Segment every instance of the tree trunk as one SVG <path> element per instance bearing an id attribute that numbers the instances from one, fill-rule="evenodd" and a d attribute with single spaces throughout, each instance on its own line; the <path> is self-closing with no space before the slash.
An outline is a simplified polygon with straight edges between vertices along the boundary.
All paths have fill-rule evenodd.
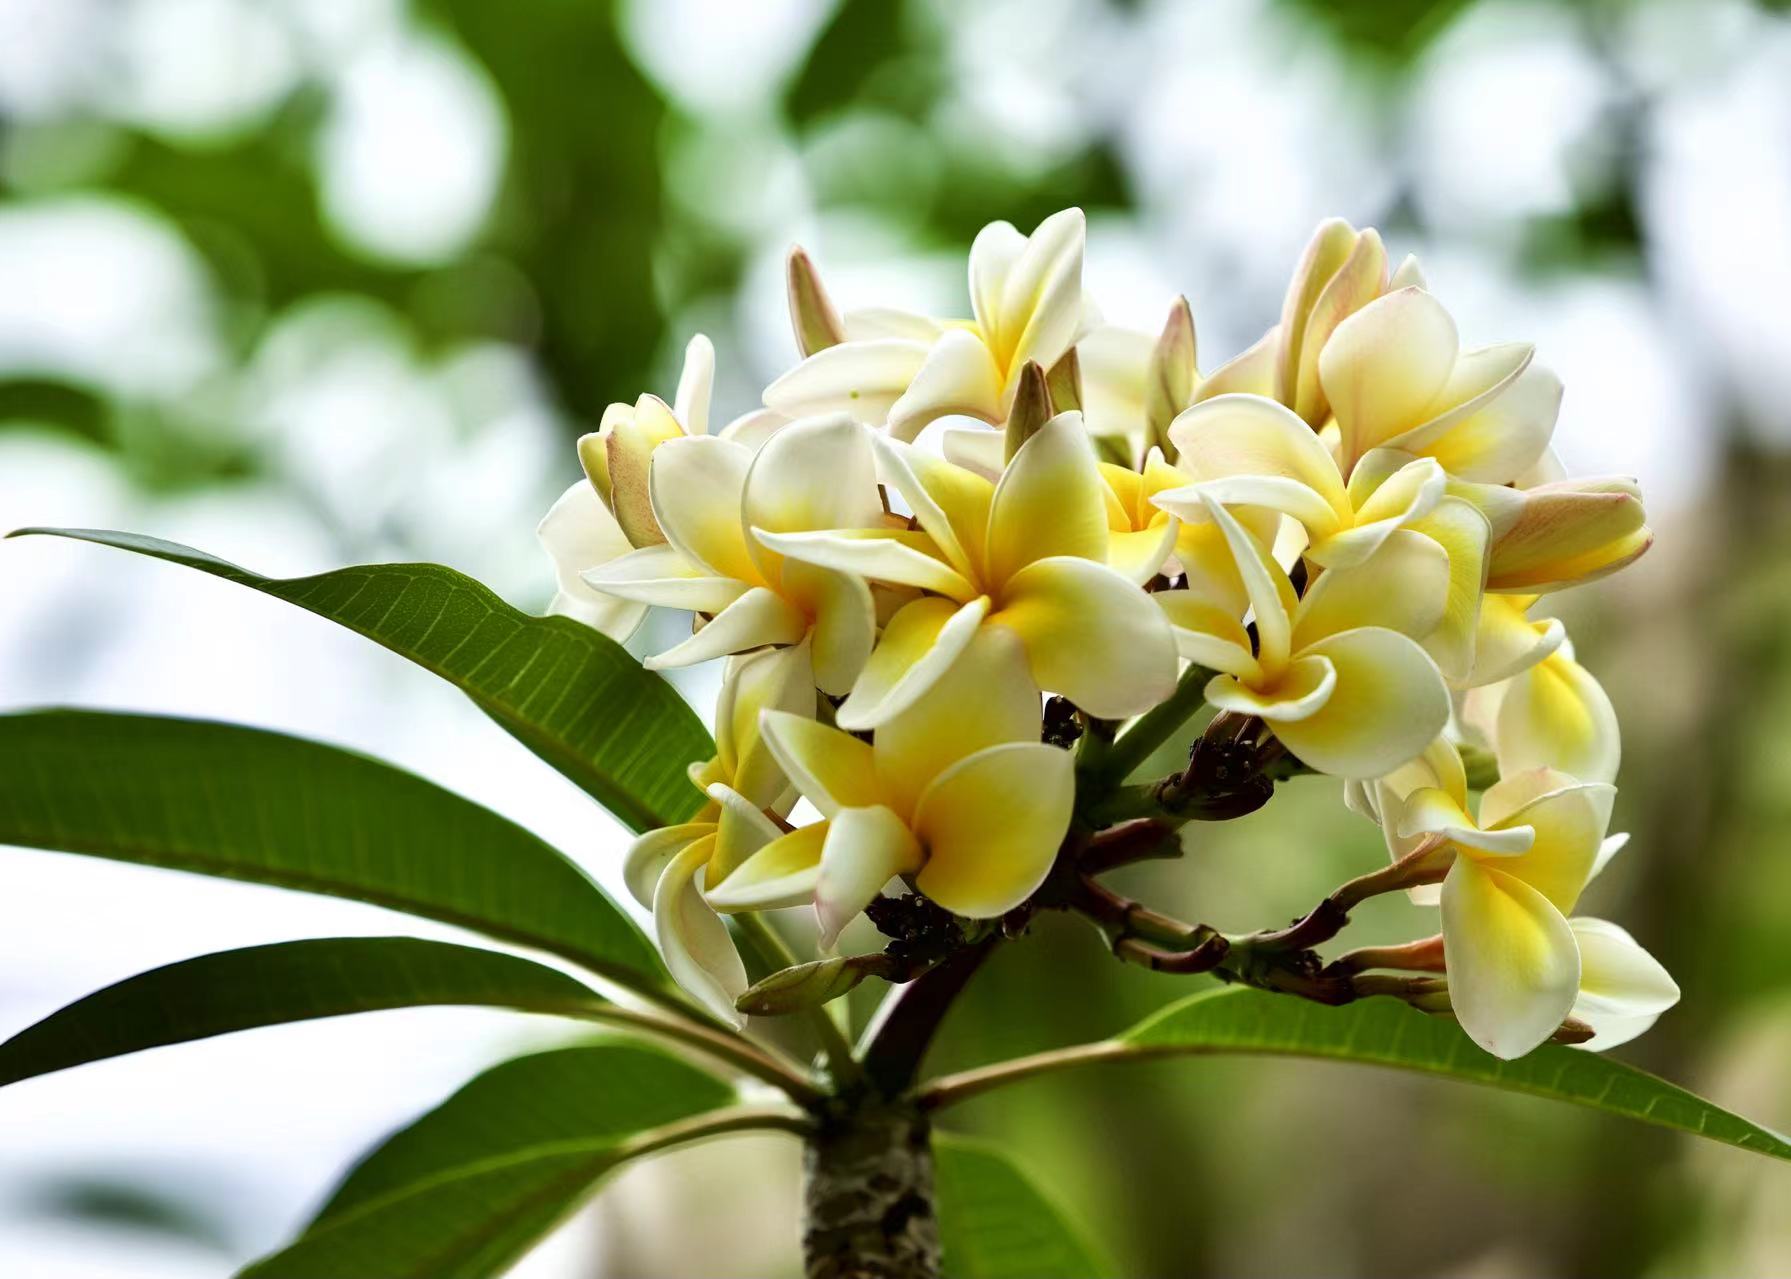
<path id="1" fill-rule="evenodd" d="M 934 1204 L 934 1170 L 929 1125 L 912 1107 L 874 1100 L 827 1118 L 806 1146 L 804 1165 L 804 1250 L 807 1279 L 936 1279 L 940 1272 L 940 1242 Z"/>

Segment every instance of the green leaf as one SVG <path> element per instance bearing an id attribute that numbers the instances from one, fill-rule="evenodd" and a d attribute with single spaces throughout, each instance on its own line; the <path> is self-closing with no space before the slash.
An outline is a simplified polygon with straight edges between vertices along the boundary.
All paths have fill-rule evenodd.
<path id="1" fill-rule="evenodd" d="M 236 725 L 140 715 L 54 710 L 0 716 L 0 843 L 99 856 L 351 898 L 454 924 L 512 943 L 547 950 L 635 988 L 666 989 L 657 955 L 638 929 L 578 867 L 521 826 L 412 774 L 338 747 Z"/>
<path id="2" fill-rule="evenodd" d="M 992 1146 L 946 1133 L 935 1133 L 936 1192 L 945 1272 L 955 1279 L 1091 1279 L 1111 1271 L 1058 1208 L 1019 1167 Z"/>
<path id="3" fill-rule="evenodd" d="M 31 528 L 10 535 L 45 534 L 114 547 L 193 568 L 263 592 L 354 630 L 453 683 L 528 748 L 590 794 L 635 832 L 683 821 L 701 805 L 702 797 L 688 781 L 686 765 L 712 757 L 715 746 L 698 718 L 669 685 L 608 638 L 566 617 L 533 617 L 512 607 L 483 585 L 442 565 L 416 564 L 357 566 L 300 578 L 269 579 L 189 547 L 151 537 L 99 530 Z"/>
<path id="4" fill-rule="evenodd" d="M 1151 1053 L 1243 1053 L 1301 1056 L 1390 1066 L 1577 1104 L 1784 1159 L 1791 1159 L 1791 1141 L 1659 1078 L 1599 1054 L 1547 1044 L 1514 1061 L 1501 1061 L 1476 1046 L 1454 1021 L 1419 1012 L 1393 999 L 1373 998 L 1336 1008 L 1265 992 L 1238 988 L 1197 994 L 1170 1005 L 1118 1037 L 1121 1043 Z"/>
<path id="5" fill-rule="evenodd" d="M 204 955 L 136 975 L 77 1000 L 0 1045 L 0 1085 L 150 1048 L 192 1041 L 241 1030 L 346 1014 L 424 1005 L 488 1006 L 543 1013 L 577 1015 L 606 1001 L 567 974 L 524 958 L 480 948 L 407 937 L 350 937 L 284 942 Z"/>
<path id="6" fill-rule="evenodd" d="M 245 1277 L 312 1279 L 322 1275 L 376 1275 L 388 1279 L 498 1274 L 577 1204 L 598 1180 L 626 1159 L 657 1146 L 636 1136 L 718 1109 L 735 1098 L 729 1087 L 674 1057 L 645 1047 L 616 1042 L 552 1050 L 504 1062 L 474 1079 L 446 1101 L 379 1145 L 352 1170 L 299 1239 L 283 1250 L 247 1268 Z"/>

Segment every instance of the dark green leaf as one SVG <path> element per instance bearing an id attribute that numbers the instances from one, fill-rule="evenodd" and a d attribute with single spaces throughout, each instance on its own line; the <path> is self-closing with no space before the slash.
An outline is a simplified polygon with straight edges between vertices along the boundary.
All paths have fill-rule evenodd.
<path id="1" fill-rule="evenodd" d="M 201 956 L 133 976 L 68 1005 L 0 1045 L 0 1085 L 146 1049 L 258 1027 L 354 1013 L 423 1005 L 487 1006 L 554 1014 L 577 1014 L 605 1001 L 565 973 L 520 957 L 484 949 L 407 937 L 351 937 L 284 942 Z"/>
<path id="2" fill-rule="evenodd" d="M 531 833 L 490 811 L 402 770 L 341 748 L 235 725 L 138 715 L 56 710 L 0 716 L 0 843 L 75 852 L 352 898 L 455 924 L 510 942 L 554 952 L 628 985 L 664 987 L 657 955 L 639 931 L 580 869 Z"/>
<path id="3" fill-rule="evenodd" d="M 604 636 L 567 618 L 530 616 L 509 605 L 480 583 L 441 565 L 415 564 L 357 566 L 290 580 L 263 577 L 192 548 L 135 534 L 76 529 L 24 529 L 12 535 L 45 534 L 106 545 L 182 565 L 261 591 L 348 627 L 450 681 L 526 746 L 577 784 L 637 832 L 685 819 L 703 800 L 687 779 L 686 765 L 713 755 L 713 743 L 697 717 L 669 685 Z"/>
<path id="4" fill-rule="evenodd" d="M 642 1146 L 635 1135 L 721 1108 L 734 1098 L 728 1086 L 667 1054 L 623 1042 L 557 1049 L 505 1062 L 477 1077 L 437 1108 L 387 1139 L 352 1170 L 298 1241 L 243 1272 L 260 1278 L 353 1275 L 427 1279 L 498 1274 L 576 1205 L 598 1180 Z"/>
<path id="5" fill-rule="evenodd" d="M 1384 1065 L 1574 1103 L 1780 1158 L 1791 1159 L 1791 1141 L 1650 1074 L 1595 1053 L 1548 1044 L 1515 1061 L 1500 1061 L 1474 1045 L 1455 1022 L 1420 1012 L 1392 999 L 1374 998 L 1335 1009 L 1294 998 L 1241 988 L 1200 993 L 1167 1007 L 1119 1037 L 1120 1042 L 1153 1053 L 1246 1053 L 1301 1056 Z"/>
<path id="6" fill-rule="evenodd" d="M 955 1279 L 1091 1279 L 1110 1271 L 1063 1214 L 1021 1169 L 992 1146 L 939 1132 L 935 1138 L 936 1187 L 945 1272 Z"/>

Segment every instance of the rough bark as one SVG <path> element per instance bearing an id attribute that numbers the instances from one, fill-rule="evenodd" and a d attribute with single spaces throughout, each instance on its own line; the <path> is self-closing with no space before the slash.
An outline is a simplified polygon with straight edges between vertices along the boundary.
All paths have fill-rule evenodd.
<path id="1" fill-rule="evenodd" d="M 803 1246 L 808 1279 L 936 1279 L 940 1272 L 940 1241 L 934 1205 L 934 1167 L 928 1123 L 912 1106 L 870 1101 L 826 1119 L 807 1145 L 804 1163 L 805 1216 Z"/>

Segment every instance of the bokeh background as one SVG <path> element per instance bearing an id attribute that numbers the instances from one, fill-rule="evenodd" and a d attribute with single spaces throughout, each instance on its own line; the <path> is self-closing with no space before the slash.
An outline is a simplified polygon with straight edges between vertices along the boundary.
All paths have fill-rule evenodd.
<path id="1" fill-rule="evenodd" d="M 1101 3 L 1097 0 L 634 0 L 0 0 L 0 520 L 151 531 L 274 573 L 401 557 L 446 561 L 539 608 L 552 587 L 532 526 L 577 469 L 570 442 L 612 401 L 671 388 L 686 335 L 705 330 L 720 349 L 720 409 L 741 412 L 795 354 L 782 311 L 781 256 L 793 240 L 811 248 L 840 302 L 963 311 L 963 252 L 979 225 L 1081 205 L 1090 217 L 1087 287 L 1109 320 L 1154 330 L 1177 292 L 1193 300 L 1203 367 L 1216 367 L 1270 324 L 1304 238 L 1325 214 L 1381 226 L 1397 255 L 1414 250 L 1470 341 L 1532 339 L 1569 387 L 1557 441 L 1572 469 L 1639 475 L 1659 541 L 1633 570 L 1558 599 L 1586 662 L 1605 679 L 1627 730 L 1618 822 L 1635 840 L 1590 896 L 1676 972 L 1686 1000 L 1623 1056 L 1791 1129 L 1791 28 L 1785 6 L 1706 0 Z M 968 1105 L 956 1118 L 1024 1159 L 1128 1275 L 1779 1275 L 1791 1273 L 1791 1172 L 1752 1156 L 1549 1105 L 1348 1067 L 1213 1059 L 1049 1079 Z M 563 1026 L 493 1013 L 428 1009 L 262 1031 L 93 1066 L 0 1092 L 0 1273 L 41 1279 L 218 1277 L 284 1238 L 359 1150 L 501 1056 L 566 1035 Z M 35 541 L 0 545 L 0 706 L 72 703 L 229 717 L 350 744 L 400 762 L 533 827 L 618 888 L 619 828 L 445 687 L 348 633 L 227 584 L 90 547 Z M 0 1029 L 9 1033 L 82 993 L 156 963 L 275 938 L 424 930 L 374 909 L 41 852 L 0 851 Z M 775 1139 L 713 1146 L 631 1171 L 518 1269 L 524 1276 L 793 1274 L 795 1150 Z M 1375 832 L 1309 779 L 1245 822 L 1195 828 L 1185 862 L 1138 871 L 1131 886 L 1232 930 L 1283 920 L 1382 855 Z M 1111 963 L 1092 934 L 1061 923 L 997 959 L 948 1026 L 940 1066 L 1105 1034 L 1188 987 Z M 1362 911 L 1361 934 L 1396 939 L 1422 926 L 1402 901 Z"/>

